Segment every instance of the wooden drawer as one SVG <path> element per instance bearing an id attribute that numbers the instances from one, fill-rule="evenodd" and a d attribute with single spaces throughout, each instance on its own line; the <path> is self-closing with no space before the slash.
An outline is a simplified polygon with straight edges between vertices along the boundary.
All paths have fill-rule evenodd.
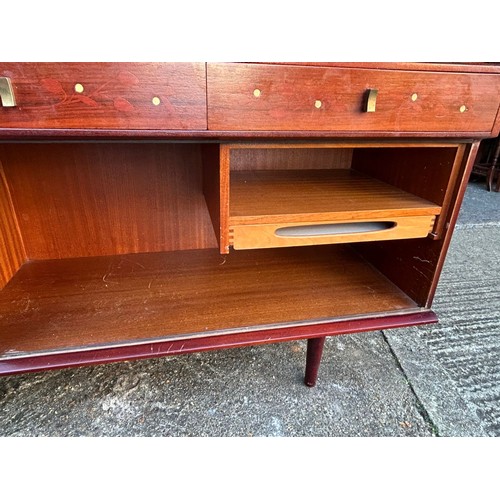
<path id="1" fill-rule="evenodd" d="M 229 223 L 229 245 L 236 249 L 266 248 L 399 239 L 424 238 L 432 231 L 436 217 L 442 212 L 440 206 L 361 173 L 346 169 L 298 171 L 231 171 Z"/>
<path id="2" fill-rule="evenodd" d="M 235 250 L 265 248 L 270 248 L 356 242 L 419 238 L 426 237 L 432 230 L 436 216 L 425 216 L 401 217 L 374 219 L 350 220 L 307 224 L 301 223 L 247 225 L 239 225 L 229 228 L 229 243 Z"/>
<path id="3" fill-rule="evenodd" d="M 206 91 L 205 64 L 199 63 L 0 63 L 0 76 L 10 78 L 16 101 L 16 107 L 0 107 L 0 128 L 110 129 L 129 129 L 133 130 L 154 129 L 195 129 L 206 130 Z"/>
<path id="4" fill-rule="evenodd" d="M 491 134 L 500 102 L 500 75 L 490 74 L 421 71 L 386 70 L 263 64 L 207 64 L 208 95 L 208 130 L 289 131 L 321 131 L 390 133 L 453 133 L 457 135 L 475 133 Z M 366 112 L 367 95 L 370 89 L 378 90 L 374 112 Z"/>

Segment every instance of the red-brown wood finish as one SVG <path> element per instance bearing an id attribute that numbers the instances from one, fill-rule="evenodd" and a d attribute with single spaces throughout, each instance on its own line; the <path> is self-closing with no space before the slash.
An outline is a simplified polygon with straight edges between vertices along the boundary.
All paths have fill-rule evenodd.
<path id="1" fill-rule="evenodd" d="M 383 181 L 434 203 L 442 207 L 442 211 L 435 224 L 434 233 L 437 238 L 441 237 L 444 231 L 447 212 L 450 207 L 453 188 L 458 176 L 463 159 L 465 144 L 453 147 L 432 149 L 428 148 L 413 148 L 403 155 L 396 148 L 358 149 L 354 150 L 352 169 L 365 173 Z"/>
<path id="2" fill-rule="evenodd" d="M 208 130 L 306 130 L 310 131 L 337 130 L 347 134 L 351 131 L 398 133 L 403 132 L 457 132 L 467 135 L 472 132 L 482 132 L 486 136 L 491 135 L 500 102 L 500 75 L 485 74 L 421 72 L 342 68 L 247 64 L 222 64 L 208 63 L 207 68 Z M 364 112 L 366 92 L 370 89 L 378 89 L 376 112 Z"/>
<path id="3" fill-rule="evenodd" d="M 203 144 L 201 148 L 203 169 L 203 191 L 217 241 L 221 249 L 225 243 L 220 239 L 225 237 L 222 230 L 221 213 L 220 207 L 221 205 L 221 178 L 223 179 L 224 175 L 221 176 L 221 166 L 220 144 Z"/>
<path id="4" fill-rule="evenodd" d="M 449 72 L 472 73 L 483 73 L 500 74 L 500 64 L 497 62 L 456 62 L 452 63 L 440 62 L 348 62 L 316 62 L 312 61 L 306 62 L 290 62 L 264 62 L 255 64 L 292 65 L 330 67 L 364 69 L 378 69 L 404 71 L 430 71 Z"/>
<path id="5" fill-rule="evenodd" d="M 28 257 L 32 260 L 136 253 L 213 247 L 217 245 L 202 191 L 201 157 L 198 145 L 174 144 L 127 144 L 80 143 L 76 144 L 44 144 L 0 145 L 0 152 Z"/>
<path id="6" fill-rule="evenodd" d="M 205 337 L 242 330 L 273 328 L 284 325 L 311 324 L 335 319 L 400 314 L 418 311 L 419 307 L 381 274 L 343 245 L 317 248 L 310 247 L 242 252 L 233 252 L 227 256 L 221 256 L 216 248 L 203 250 L 190 250 L 27 262 L 9 282 L 0 295 L 0 358 L 73 349 L 95 348 L 102 344 L 124 344 L 155 339 Z"/>
<path id="7" fill-rule="evenodd" d="M 162 129 L 206 129 L 206 92 L 205 65 L 201 63 L 0 63 L 0 76 L 10 77 L 17 103 L 16 107 L 0 108 L 0 128 L 53 129 L 121 129 L 125 130 Z"/>
<path id="8" fill-rule="evenodd" d="M 325 336 L 424 324 L 438 321 L 430 309 L 480 139 L 500 133 L 500 66 L 487 64 L 377 63 L 1 63 L 0 75 L 11 78 L 18 104 L 13 108 L 0 107 L 0 138 L 10 143 L 0 145 L 0 270 L 0 375 L 286 341 L 309 339 L 305 383 L 315 385 Z M 236 251 L 227 254 L 231 170 L 299 168 L 310 158 L 312 168 L 354 168 L 443 207 L 432 236 L 410 240 L 284 249 Z M 364 112 L 367 90 L 378 89 L 376 112 Z M 343 153 L 318 151 L 308 155 L 308 148 L 338 147 L 343 138 Z M 254 151 L 230 152 L 236 141 L 247 142 Z M 277 149 L 270 154 L 261 151 L 271 144 Z M 300 152 L 287 157 L 291 144 Z"/>
<path id="9" fill-rule="evenodd" d="M 476 142 L 467 147 L 455 184 L 450 187 L 452 194 L 449 208 L 446 214 L 443 233 L 440 239 L 434 240 L 430 238 L 413 240 L 389 241 L 364 243 L 355 247 L 357 251 L 422 307 L 431 307 L 435 291 L 450 242 L 469 176 L 477 151 L 478 143 Z"/>
<path id="10" fill-rule="evenodd" d="M 313 325 L 261 330 L 228 335 L 151 343 L 149 342 L 115 347 L 109 346 L 100 349 L 69 351 L 39 356 L 21 357 L 0 360 L 0 375 L 6 375 L 37 371 L 99 364 L 127 360 L 145 359 L 171 355 L 185 354 L 203 351 L 306 339 L 317 336 L 330 336 L 351 333 L 358 333 L 383 329 L 422 325 L 437 322 L 437 316 L 430 310 L 401 315 L 385 316 L 373 318 L 355 319 Z"/>
<path id="11" fill-rule="evenodd" d="M 337 131 L 333 130 L 321 131 L 235 131 L 228 130 L 218 131 L 203 130 L 199 131 L 155 129 L 148 130 L 92 129 L 34 129 L 0 128 L 0 140 L 7 140 L 11 142 L 21 142 L 33 140 L 42 141 L 74 142 L 76 140 L 85 140 L 100 139 L 112 141 L 130 140 L 135 142 L 142 141 L 146 142 L 153 139 L 175 141 L 216 141 L 223 142 L 229 140 L 295 140 L 299 141 L 306 140 L 350 138 L 366 141 L 367 135 L 364 131 Z M 415 132 L 393 131 L 389 133 L 385 131 L 374 131 L 369 134 L 370 138 L 396 137 L 401 139 L 426 138 L 455 139 L 483 139 L 494 135 L 481 132 L 470 132 L 466 134 L 462 132 Z"/>
<path id="12" fill-rule="evenodd" d="M 26 255 L 16 215 L 13 207 L 10 193 L 1 162 L 0 163 L 0 291 L 15 274 L 26 259 Z"/>
<path id="13" fill-rule="evenodd" d="M 350 169 L 353 153 L 352 149 L 348 147 L 330 148 L 316 148 L 314 143 L 308 145 L 311 147 L 293 148 L 292 144 L 287 147 L 279 147 L 275 144 L 265 144 L 260 143 L 261 147 L 248 147 L 248 144 L 237 143 L 231 146 L 230 157 L 230 168 L 231 172 L 253 170 L 277 170 L 338 169 Z"/>
<path id="14" fill-rule="evenodd" d="M 312 387 L 316 385 L 318 374 L 320 364 L 325 342 L 326 337 L 308 338 L 307 345 L 306 365 L 305 376 L 304 381 L 307 386 Z"/>

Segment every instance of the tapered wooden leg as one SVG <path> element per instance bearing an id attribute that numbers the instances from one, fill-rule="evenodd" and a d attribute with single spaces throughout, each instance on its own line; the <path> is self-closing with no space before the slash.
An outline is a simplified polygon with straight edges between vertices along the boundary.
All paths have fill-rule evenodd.
<path id="1" fill-rule="evenodd" d="M 315 386 L 317 380 L 318 372 L 323 351 L 325 341 L 326 337 L 320 337 L 318 338 L 308 339 L 307 344 L 307 356 L 306 363 L 305 380 L 305 384 L 310 387 Z"/>

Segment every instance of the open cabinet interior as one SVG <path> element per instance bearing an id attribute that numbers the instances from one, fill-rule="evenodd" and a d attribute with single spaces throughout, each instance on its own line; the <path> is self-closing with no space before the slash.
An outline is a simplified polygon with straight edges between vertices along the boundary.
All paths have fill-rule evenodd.
<path id="1" fill-rule="evenodd" d="M 428 237 L 440 238 L 450 199 L 450 186 L 456 179 L 463 155 L 463 147 L 438 144 L 419 145 L 413 144 L 344 144 L 340 143 L 291 145 L 275 143 L 266 145 L 252 144 L 224 145 L 221 150 L 221 213 L 214 223 L 221 226 L 221 252 L 226 253 L 230 247 L 242 249 L 297 246 Z"/>
<path id="2" fill-rule="evenodd" d="M 7 143 L 0 145 L 0 359 L 119 345 L 252 331 L 256 329 L 330 322 L 341 319 L 403 314 L 430 306 L 445 234 L 465 166 L 468 145 L 433 142 L 323 143 L 250 143 L 114 142 Z"/>

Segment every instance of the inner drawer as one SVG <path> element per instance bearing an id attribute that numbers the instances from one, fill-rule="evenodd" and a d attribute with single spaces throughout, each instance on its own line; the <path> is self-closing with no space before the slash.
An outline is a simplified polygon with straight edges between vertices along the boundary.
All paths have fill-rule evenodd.
<path id="1" fill-rule="evenodd" d="M 269 170 L 232 172 L 230 184 L 231 198 L 229 224 L 229 243 L 236 249 L 261 248 L 353 242 L 425 237 L 432 229 L 436 217 L 441 211 L 440 206 L 366 175 L 349 169 L 322 169 L 305 171 L 299 170 Z"/>
<path id="2" fill-rule="evenodd" d="M 341 243 L 349 243 L 426 237 L 433 228 L 435 216 L 419 216 L 395 217 L 389 219 L 372 219 L 353 222 L 349 221 L 326 223 L 302 224 L 298 223 L 280 224 L 240 225 L 230 226 L 229 241 L 235 250 L 262 248 L 271 248 Z"/>
<path id="3" fill-rule="evenodd" d="M 220 220 L 214 221 L 214 227 L 220 227 L 221 251 L 226 254 L 229 248 L 247 249 L 404 239 L 432 237 L 439 238 L 442 232 L 441 215 L 446 213 L 453 186 L 453 173 L 461 163 L 462 145 L 426 144 L 407 144 L 404 148 L 392 143 L 333 143 L 268 143 L 255 146 L 239 143 L 221 146 L 220 172 L 221 184 Z"/>

